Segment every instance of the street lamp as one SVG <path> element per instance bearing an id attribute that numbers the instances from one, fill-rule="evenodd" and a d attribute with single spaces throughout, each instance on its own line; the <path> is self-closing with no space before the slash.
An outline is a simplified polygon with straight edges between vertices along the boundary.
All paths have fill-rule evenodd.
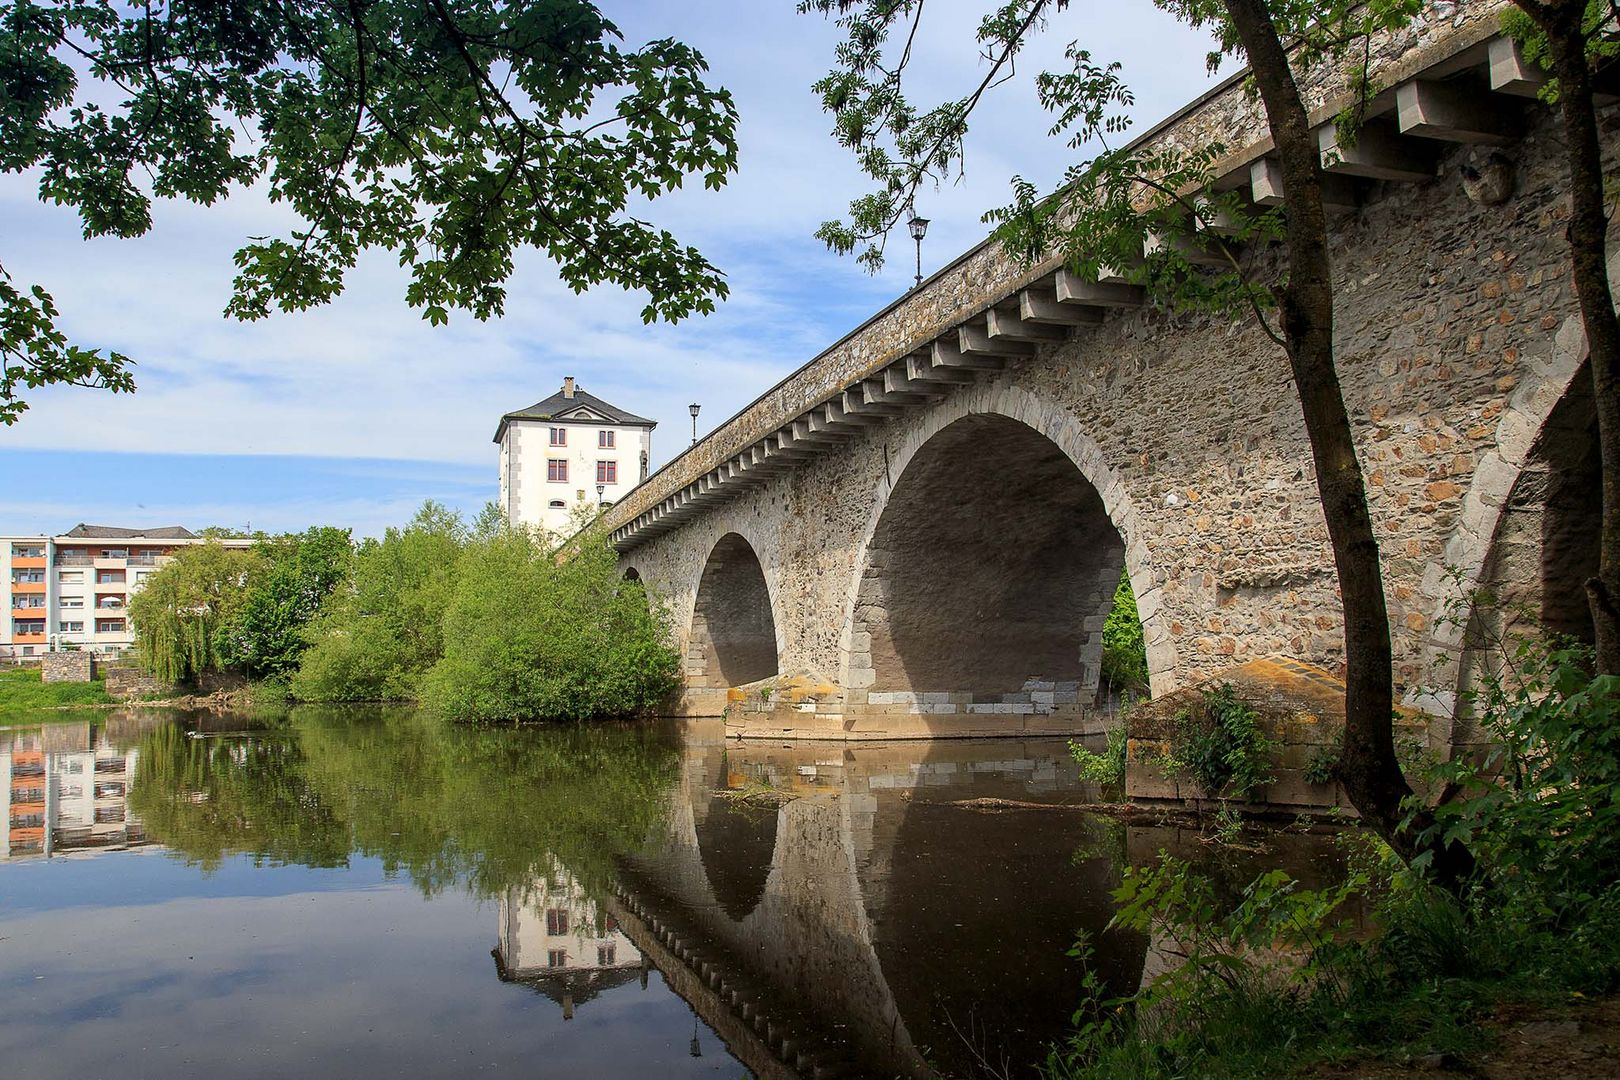
<path id="1" fill-rule="evenodd" d="M 701 406 L 697 403 L 693 403 L 689 405 L 689 413 L 692 419 L 692 442 L 694 446 L 697 441 L 697 420 Z"/>
<path id="2" fill-rule="evenodd" d="M 598 498 L 598 503 L 599 511 L 603 505 L 603 496 L 605 489 L 605 485 L 602 483 L 597 483 L 595 486 L 596 493 Z"/>
<path id="3" fill-rule="evenodd" d="M 915 287 L 920 287 L 922 280 L 920 257 L 920 249 L 921 243 L 925 236 L 930 220 L 917 215 L 913 206 L 912 215 L 907 224 L 911 236 L 915 241 L 917 254 Z"/>

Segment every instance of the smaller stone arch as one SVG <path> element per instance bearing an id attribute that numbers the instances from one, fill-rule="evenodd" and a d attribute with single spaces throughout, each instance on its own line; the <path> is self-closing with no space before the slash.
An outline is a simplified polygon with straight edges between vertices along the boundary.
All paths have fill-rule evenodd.
<path id="1" fill-rule="evenodd" d="M 632 566 L 625 569 L 622 576 L 623 580 L 640 582 L 642 579 L 640 572 L 636 567 Z"/>
<path id="2" fill-rule="evenodd" d="M 687 685 L 698 688 L 726 688 L 750 683 L 776 675 L 779 669 L 776 629 L 770 592 L 760 560 L 746 539 L 734 531 L 722 536 L 711 551 L 700 576 L 688 640 Z"/>

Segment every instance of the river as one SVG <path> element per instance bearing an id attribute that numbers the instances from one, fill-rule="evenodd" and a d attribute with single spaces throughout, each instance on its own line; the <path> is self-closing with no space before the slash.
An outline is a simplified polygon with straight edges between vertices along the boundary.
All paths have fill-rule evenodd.
<path id="1" fill-rule="evenodd" d="M 408 709 L 296 709 L 241 715 L 134 710 L 0 729 L 0 767 L 9 833 L 0 858 L 0 1073 L 9 1078 L 461 1077 L 898 1077 L 1030 1075 L 1079 1007 L 1086 962 L 1121 994 L 1172 960 L 1160 942 L 1105 929 L 1122 866 L 1147 862 L 1162 848 L 1204 862 L 1234 885 L 1275 864 L 1314 884 L 1337 865 L 1331 838 L 1312 831 L 1269 833 L 1257 853 L 1215 853 L 1191 831 L 1039 806 L 1092 803 L 1107 795 L 1082 781 L 1062 740 L 937 741 L 854 745 L 728 741 L 715 723 L 471 729 L 442 723 Z M 1071 954 L 1081 933 L 1092 943 L 1089 961 Z"/>

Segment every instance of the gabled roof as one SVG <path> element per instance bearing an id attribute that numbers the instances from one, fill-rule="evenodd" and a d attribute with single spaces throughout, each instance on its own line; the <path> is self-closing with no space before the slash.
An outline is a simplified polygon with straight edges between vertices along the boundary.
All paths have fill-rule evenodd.
<path id="1" fill-rule="evenodd" d="M 613 406 L 592 394 L 576 388 L 571 397 L 561 390 L 527 408 L 503 414 L 492 442 L 501 442 L 509 420 L 561 421 L 606 424 L 628 427 L 644 427 L 650 429 L 656 427 L 656 421 L 635 415 Z"/>
<path id="2" fill-rule="evenodd" d="M 81 539 L 196 539 L 196 535 L 187 529 L 179 526 L 172 526 L 142 529 L 136 529 L 85 524 L 81 523 L 63 535 L 68 538 Z"/>

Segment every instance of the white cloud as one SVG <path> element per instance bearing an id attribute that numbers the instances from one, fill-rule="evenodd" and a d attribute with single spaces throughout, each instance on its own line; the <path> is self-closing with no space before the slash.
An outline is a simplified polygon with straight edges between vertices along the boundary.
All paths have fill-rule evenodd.
<path id="1" fill-rule="evenodd" d="M 532 252 L 519 260 L 504 319 L 484 325 L 457 313 L 448 328 L 431 328 L 403 304 L 404 276 L 386 253 L 364 259 L 343 298 L 323 309 L 241 325 L 221 318 L 232 274 L 230 255 L 245 236 L 286 228 L 286 214 L 255 189 L 213 208 L 160 204 L 153 234 L 136 241 L 81 241 L 71 213 L 35 202 L 30 178 L 0 178 L 1 254 L 11 275 L 52 289 L 78 339 L 127 350 L 139 360 L 140 391 L 132 397 L 69 389 L 37 391 L 22 423 L 0 434 L 7 447 L 420 459 L 495 466 L 490 438 L 500 414 L 545 397 L 569 374 L 611 402 L 657 419 L 655 466 L 688 442 L 687 402 L 701 401 L 705 428 L 727 417 L 906 288 L 912 275 L 910 240 L 897 236 L 889 267 L 876 279 L 825 251 L 811 235 L 819 221 L 838 214 L 863 185 L 849 155 L 834 144 L 810 84 L 830 66 L 837 28 L 773 2 L 604 4 L 632 43 L 668 34 L 693 42 L 707 54 L 714 80 L 732 88 L 742 114 L 740 173 L 723 192 L 682 191 L 649 211 L 728 272 L 734 295 L 715 316 L 671 327 L 640 324 L 641 299 L 606 287 L 575 297 Z M 1028 75 L 1039 66 L 1060 64 L 1063 45 L 1084 35 L 1099 58 L 1121 58 L 1137 95 L 1140 126 L 1153 122 L 1206 89 L 1205 39 L 1152 7 L 1096 3 L 1071 4 L 1020 62 L 1020 78 L 990 94 L 975 121 L 965 179 L 920 200 L 933 224 L 923 250 L 925 274 L 979 240 L 981 212 L 1003 201 L 1010 174 L 1051 183 L 1070 156 L 1036 104 Z M 932 2 L 913 66 L 917 99 L 959 93 L 985 70 L 971 33 L 984 2 Z"/>

